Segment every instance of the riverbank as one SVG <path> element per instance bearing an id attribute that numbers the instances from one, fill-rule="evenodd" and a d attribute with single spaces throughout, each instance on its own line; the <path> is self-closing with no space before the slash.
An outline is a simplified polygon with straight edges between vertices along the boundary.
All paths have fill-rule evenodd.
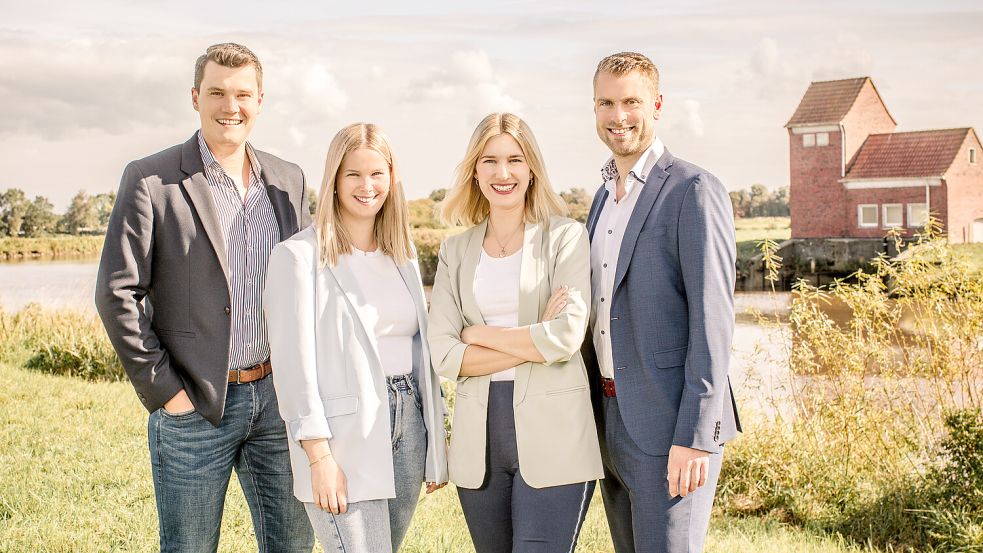
<path id="1" fill-rule="evenodd" d="M 69 258 L 94 258 L 100 254 L 104 240 L 104 236 L 76 236 L 61 235 L 52 237 L 32 238 L 16 238 L 6 237 L 0 238 L 0 261 L 12 261 L 36 259 Z"/>

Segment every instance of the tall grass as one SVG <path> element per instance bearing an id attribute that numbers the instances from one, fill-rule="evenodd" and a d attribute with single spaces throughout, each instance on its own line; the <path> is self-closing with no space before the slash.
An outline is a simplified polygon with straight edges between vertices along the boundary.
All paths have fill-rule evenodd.
<path id="1" fill-rule="evenodd" d="M 934 225 L 897 259 L 875 259 L 871 269 L 822 289 L 799 282 L 793 295 L 788 325 L 766 320 L 777 333 L 785 333 L 790 371 L 781 382 L 770 381 L 761 391 L 776 398 L 771 418 L 760 421 L 729 448 L 723 477 L 722 505 L 729 514 L 766 515 L 812 528 L 840 532 L 860 542 L 869 542 L 915 551 L 983 550 L 983 532 L 967 533 L 959 529 L 978 528 L 983 520 L 983 501 L 950 509 L 930 502 L 940 481 L 933 477 L 944 465 L 956 470 L 945 451 L 946 421 L 958 412 L 978 413 L 983 395 L 983 279 L 941 236 Z M 822 306 L 832 301 L 844 305 L 852 314 L 846 323 L 833 321 Z M 775 243 L 765 243 L 766 258 L 773 257 Z M 963 485 L 983 485 L 966 480 Z"/>

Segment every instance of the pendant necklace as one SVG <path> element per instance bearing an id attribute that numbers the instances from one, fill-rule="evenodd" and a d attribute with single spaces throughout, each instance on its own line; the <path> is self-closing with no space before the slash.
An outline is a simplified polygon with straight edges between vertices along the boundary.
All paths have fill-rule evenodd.
<path id="1" fill-rule="evenodd" d="M 496 234 L 489 218 L 488 226 L 491 231 L 492 238 L 493 238 L 500 248 L 499 258 L 503 258 L 507 257 L 506 252 L 506 247 L 512 240 L 518 231 L 523 225 L 521 224 L 513 231 L 506 241 L 504 245 L 498 238 Z"/>

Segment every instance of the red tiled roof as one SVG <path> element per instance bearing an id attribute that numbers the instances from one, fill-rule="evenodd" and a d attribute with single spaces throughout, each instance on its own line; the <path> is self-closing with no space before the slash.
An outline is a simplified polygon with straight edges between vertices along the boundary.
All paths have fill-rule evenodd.
<path id="1" fill-rule="evenodd" d="M 869 80 L 869 76 L 832 81 L 824 81 L 811 83 L 786 127 L 805 125 L 830 124 L 837 124 L 844 118 L 856 100 L 865 83 Z"/>
<path id="2" fill-rule="evenodd" d="M 870 135 L 863 144 L 848 169 L 845 179 L 908 178 L 941 177 L 952 164 L 971 128 L 934 130 L 880 134 Z"/>

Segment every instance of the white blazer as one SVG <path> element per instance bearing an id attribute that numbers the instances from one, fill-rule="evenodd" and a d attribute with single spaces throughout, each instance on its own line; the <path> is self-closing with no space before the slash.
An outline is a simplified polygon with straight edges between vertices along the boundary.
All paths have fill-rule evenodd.
<path id="1" fill-rule="evenodd" d="M 346 475 L 350 502 L 395 497 L 389 406 L 386 381 L 373 332 L 363 322 L 334 271 L 329 267 L 318 270 L 317 240 L 313 225 L 277 245 L 271 253 L 264 295 L 264 309 L 267 323 L 274 382 L 280 413 L 286 424 L 294 482 L 294 494 L 301 502 L 312 502 L 311 472 L 300 440 L 327 438 L 335 459 Z M 445 434 L 443 419 L 445 412 L 438 378 L 431 365 L 427 336 L 426 304 L 418 268 L 413 261 L 397 267 L 415 303 L 420 330 L 413 340 L 413 371 L 418 383 L 427 433 L 426 481 L 442 483 L 447 481 Z"/>

